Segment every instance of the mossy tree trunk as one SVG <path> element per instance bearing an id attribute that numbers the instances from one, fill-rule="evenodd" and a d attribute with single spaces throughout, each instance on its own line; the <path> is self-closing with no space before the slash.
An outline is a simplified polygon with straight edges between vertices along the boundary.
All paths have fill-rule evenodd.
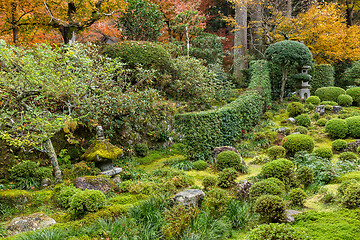
<path id="1" fill-rule="evenodd" d="M 284 64 L 282 67 L 282 84 L 281 89 L 280 102 L 283 102 L 284 95 L 286 82 L 287 81 L 288 71 L 288 70 Z"/>
<path id="2" fill-rule="evenodd" d="M 55 151 L 51 140 L 50 138 L 44 143 L 46 151 L 51 161 L 52 166 L 53 168 L 53 172 L 56 183 L 62 182 L 62 176 L 61 171 L 58 164 L 56 152 Z"/>

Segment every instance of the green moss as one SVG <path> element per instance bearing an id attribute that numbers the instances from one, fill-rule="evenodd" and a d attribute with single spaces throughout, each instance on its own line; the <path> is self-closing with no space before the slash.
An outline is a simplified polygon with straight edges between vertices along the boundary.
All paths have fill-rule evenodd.
<path id="1" fill-rule="evenodd" d="M 123 193 L 111 199 L 108 201 L 112 204 L 123 204 L 121 205 L 128 204 L 133 204 L 136 202 L 141 201 L 139 200 L 144 200 L 148 198 L 148 196 L 143 194 L 131 194 Z"/>
<path id="2" fill-rule="evenodd" d="M 10 206 L 11 207 L 18 205 L 26 204 L 30 202 L 34 195 L 31 193 L 27 191 L 23 190 L 0 190 L 0 200 L 1 204 Z"/>
<path id="3" fill-rule="evenodd" d="M 355 172 L 350 172 L 345 174 L 336 181 L 338 182 L 343 182 L 349 180 L 354 179 L 360 182 L 360 171 L 353 171 Z"/>
<path id="4" fill-rule="evenodd" d="M 111 144 L 110 142 L 106 141 L 96 140 L 86 151 L 82 156 L 81 158 L 86 160 L 87 161 L 97 161 L 98 157 L 105 159 L 109 159 L 113 160 L 116 159 L 123 154 L 123 150 Z"/>

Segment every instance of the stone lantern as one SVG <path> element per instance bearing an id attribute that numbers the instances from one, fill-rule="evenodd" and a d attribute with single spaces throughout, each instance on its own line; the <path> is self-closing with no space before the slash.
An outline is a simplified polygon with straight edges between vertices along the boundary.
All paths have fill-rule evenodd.
<path id="1" fill-rule="evenodd" d="M 303 100 L 307 99 L 310 95 L 310 91 L 309 88 L 310 86 L 308 82 L 306 81 L 307 82 L 302 81 L 301 85 L 297 91 L 296 92 L 299 97 Z M 311 76 L 308 74 L 308 70 L 312 68 L 311 67 L 306 65 L 304 66 L 303 66 L 301 70 L 301 74 L 305 74 L 309 76 L 311 80 Z"/>

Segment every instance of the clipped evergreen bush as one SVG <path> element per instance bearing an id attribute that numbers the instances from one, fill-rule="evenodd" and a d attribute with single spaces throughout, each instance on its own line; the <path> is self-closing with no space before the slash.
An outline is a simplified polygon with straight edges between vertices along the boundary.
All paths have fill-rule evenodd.
<path id="1" fill-rule="evenodd" d="M 71 198 L 70 207 L 70 209 L 71 213 L 78 217 L 83 215 L 88 212 L 95 212 L 102 208 L 105 204 L 106 199 L 105 194 L 98 190 L 85 190 L 77 193 Z"/>
<path id="2" fill-rule="evenodd" d="M 290 184 L 293 180 L 294 176 L 294 166 L 293 162 L 287 159 L 281 158 L 276 160 L 275 160 L 265 164 L 262 168 L 260 174 L 263 178 L 277 178 L 286 184 Z"/>
<path id="3" fill-rule="evenodd" d="M 305 200 L 307 196 L 303 189 L 299 188 L 294 188 L 296 189 L 292 189 L 289 193 L 289 198 L 292 203 L 292 205 L 297 206 L 303 207 Z"/>
<path id="4" fill-rule="evenodd" d="M 335 151 L 345 151 L 347 148 L 347 142 L 345 140 L 341 139 L 338 139 L 332 142 L 332 149 Z"/>
<path id="5" fill-rule="evenodd" d="M 345 119 L 348 129 L 348 131 L 351 137 L 355 138 L 359 138 L 360 136 L 360 116 L 352 116 L 354 117 L 350 117 L 346 119 Z"/>
<path id="6" fill-rule="evenodd" d="M 305 101 L 306 103 L 315 105 L 315 106 L 319 105 L 321 101 L 319 97 L 317 96 L 312 96 L 308 97 Z"/>
<path id="7" fill-rule="evenodd" d="M 241 168 L 241 158 L 238 154 L 233 151 L 224 151 L 220 153 L 219 153 L 216 158 L 216 168 L 221 171 L 222 170 L 226 168 L 233 168 L 239 171 Z"/>
<path id="8" fill-rule="evenodd" d="M 205 176 L 202 181 L 202 184 L 205 190 L 209 190 L 211 188 L 215 186 L 217 186 L 218 182 L 218 178 L 214 176 Z"/>
<path id="9" fill-rule="evenodd" d="M 219 188 L 215 188 L 213 189 L 212 189 L 206 194 L 202 207 L 207 208 L 209 209 L 211 213 L 215 218 L 219 218 L 225 214 L 228 204 L 230 201 L 230 197 L 226 190 Z"/>
<path id="10" fill-rule="evenodd" d="M 283 224 L 275 223 L 271 223 L 269 224 L 264 224 L 260 225 L 253 229 L 247 234 L 246 239 L 247 240 L 280 240 L 311 240 L 311 238 L 304 232 L 292 227 L 292 226 L 287 224 L 281 223 Z"/>
<path id="11" fill-rule="evenodd" d="M 342 119 L 332 119 L 328 121 L 325 126 L 325 132 L 333 139 L 338 139 L 338 138 L 342 139 L 346 137 L 348 133 L 348 127 L 346 121 Z"/>
<path id="12" fill-rule="evenodd" d="M 303 114 L 299 115 L 295 117 L 296 123 L 296 125 L 301 126 L 307 127 L 311 126 L 311 120 L 308 114 Z"/>
<path id="13" fill-rule="evenodd" d="M 218 180 L 218 186 L 222 187 L 223 188 L 228 188 L 235 185 L 236 182 L 235 181 L 238 176 L 238 172 L 233 168 L 225 168 L 219 173 Z"/>
<path id="14" fill-rule="evenodd" d="M 339 154 L 339 160 L 344 161 L 357 161 L 357 159 L 358 159 L 356 154 L 352 152 L 343 152 Z"/>
<path id="15" fill-rule="evenodd" d="M 199 161 L 195 161 L 193 164 L 193 168 L 196 170 L 197 170 L 201 171 L 206 169 L 208 165 L 208 163 L 203 160 L 197 160 Z"/>
<path id="16" fill-rule="evenodd" d="M 358 208 L 360 207 L 360 183 L 355 183 L 357 184 L 349 184 L 349 186 L 347 187 L 341 200 L 342 204 L 347 208 L 351 209 Z"/>
<path id="17" fill-rule="evenodd" d="M 341 183 L 338 187 L 337 190 L 340 196 L 343 197 L 347 188 L 351 185 L 353 184 L 357 184 L 358 183 L 357 180 L 353 179 L 349 179 L 351 180 L 347 180 L 342 182 Z"/>
<path id="18" fill-rule="evenodd" d="M 295 132 L 299 132 L 301 134 L 305 134 L 305 136 L 308 132 L 308 129 L 306 127 L 302 126 L 298 126 L 295 128 Z"/>
<path id="19" fill-rule="evenodd" d="M 320 64 L 313 66 L 313 67 L 310 72 L 311 77 L 312 75 L 311 86 L 311 93 L 313 93 L 318 89 L 322 87 L 326 87 L 333 86 L 335 80 L 334 76 L 335 72 L 333 66 L 329 64 Z"/>
<path id="20" fill-rule="evenodd" d="M 147 155 L 149 150 L 148 146 L 144 143 L 139 143 L 135 145 L 135 151 L 137 155 L 137 156 L 142 157 L 148 156 Z"/>
<path id="21" fill-rule="evenodd" d="M 273 146 L 267 149 L 267 151 L 268 155 L 270 159 L 274 160 L 278 158 L 283 158 L 285 155 L 286 151 L 284 147 L 280 146 Z"/>
<path id="22" fill-rule="evenodd" d="M 301 184 L 305 186 L 305 187 L 311 184 L 313 180 L 314 176 L 313 171 L 310 167 L 306 166 L 302 166 L 296 170 L 296 180 Z"/>
<path id="23" fill-rule="evenodd" d="M 255 200 L 261 196 L 264 195 L 277 195 L 282 196 L 285 192 L 285 187 L 284 183 L 280 180 L 276 178 L 269 178 L 255 183 L 250 187 L 249 192 L 249 197 L 251 200 Z"/>
<path id="24" fill-rule="evenodd" d="M 345 94 L 341 94 L 343 95 L 339 95 L 337 99 L 337 103 L 341 106 L 347 107 L 351 106 L 353 102 L 353 98 L 349 95 Z"/>
<path id="25" fill-rule="evenodd" d="M 71 201 L 73 196 L 78 193 L 83 191 L 71 185 L 69 186 L 64 186 L 60 188 L 60 191 L 58 195 L 57 196 L 57 200 L 61 207 L 66 208 L 70 208 Z"/>
<path id="26" fill-rule="evenodd" d="M 345 90 L 339 87 L 321 87 L 323 88 L 319 88 L 315 91 L 315 95 L 319 97 L 321 100 L 322 101 L 331 101 L 336 102 L 339 95 L 344 94 L 345 94 Z"/>
<path id="27" fill-rule="evenodd" d="M 302 103 L 298 102 L 292 102 L 287 105 L 287 109 L 286 109 L 289 114 L 290 117 L 294 117 L 303 113 L 304 111 L 304 107 Z"/>
<path id="28" fill-rule="evenodd" d="M 321 148 L 317 148 L 312 152 L 316 154 L 316 156 L 330 160 L 333 156 L 332 150 L 330 148 L 326 147 L 319 147 Z"/>
<path id="29" fill-rule="evenodd" d="M 325 126 L 328 121 L 326 118 L 319 118 L 321 119 L 317 120 L 316 125 L 321 126 Z"/>
<path id="30" fill-rule="evenodd" d="M 261 218 L 264 222 L 269 223 L 283 222 L 285 219 L 285 213 L 286 207 L 284 202 L 279 196 L 271 195 L 263 195 L 257 199 L 254 205 L 254 210 L 255 212 L 260 214 Z"/>
<path id="31" fill-rule="evenodd" d="M 358 106 L 360 106 L 360 87 L 353 87 L 355 88 L 351 88 L 346 91 L 346 94 L 351 96 L 353 100 L 354 101 L 352 102 Z"/>
<path id="32" fill-rule="evenodd" d="M 286 136 L 282 141 L 282 146 L 286 149 L 288 157 L 289 156 L 294 156 L 296 152 L 302 151 L 306 151 L 310 153 L 313 151 L 315 145 L 314 141 L 310 136 L 302 134 L 294 134 L 292 135 Z"/>
<path id="33" fill-rule="evenodd" d="M 333 101 L 322 101 L 320 104 L 322 105 L 331 106 L 331 109 L 329 110 L 332 110 L 332 106 L 336 106 L 339 104 L 337 102 Z"/>

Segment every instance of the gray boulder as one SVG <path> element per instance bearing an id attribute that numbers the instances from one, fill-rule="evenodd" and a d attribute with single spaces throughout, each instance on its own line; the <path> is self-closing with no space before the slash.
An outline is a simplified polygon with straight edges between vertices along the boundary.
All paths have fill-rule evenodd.
<path id="1" fill-rule="evenodd" d="M 86 176 L 88 177 L 79 177 L 74 180 L 74 186 L 83 190 L 90 189 L 95 190 L 99 190 L 106 194 L 110 192 L 111 191 L 118 191 L 118 187 L 113 181 L 108 178 L 98 176 L 100 177 Z"/>
<path id="2" fill-rule="evenodd" d="M 57 223 L 56 222 L 56 221 L 45 214 L 43 213 L 36 213 L 29 215 L 15 218 L 10 222 L 8 226 L 8 230 L 12 231 L 14 234 L 29 231 L 39 230 L 40 229 L 49 227 Z"/>
<path id="3" fill-rule="evenodd" d="M 295 122 L 296 124 L 296 120 L 294 118 L 290 117 L 291 118 L 286 119 L 286 122 L 294 124 Z"/>
<path id="4" fill-rule="evenodd" d="M 290 129 L 286 127 L 282 127 L 284 128 L 279 128 L 277 131 L 284 136 L 286 136 L 290 134 Z"/>
<path id="5" fill-rule="evenodd" d="M 315 112 L 319 113 L 320 115 L 324 115 L 325 113 L 325 105 L 317 105 L 319 106 L 315 106 Z"/>
<path id="6" fill-rule="evenodd" d="M 356 141 L 347 143 L 347 147 L 348 151 L 356 152 L 358 147 L 360 147 L 360 141 L 358 138 Z"/>
<path id="7" fill-rule="evenodd" d="M 289 223 L 294 222 L 295 220 L 295 215 L 300 214 L 301 212 L 289 209 L 286 209 L 285 212 L 285 221 Z"/>
<path id="8" fill-rule="evenodd" d="M 250 183 L 250 182 L 246 180 L 243 180 L 239 182 L 237 188 L 238 195 L 239 195 L 241 199 L 247 199 L 249 196 L 249 190 L 252 185 L 252 183 Z"/>
<path id="9" fill-rule="evenodd" d="M 340 106 L 333 106 L 332 112 L 335 113 L 337 113 L 343 110 L 344 109 Z"/>
<path id="10" fill-rule="evenodd" d="M 205 194 L 202 190 L 196 189 L 190 189 L 181 192 L 175 195 L 174 200 L 175 203 L 177 204 L 181 204 L 185 206 L 201 206 L 201 204 L 205 196 Z"/>

